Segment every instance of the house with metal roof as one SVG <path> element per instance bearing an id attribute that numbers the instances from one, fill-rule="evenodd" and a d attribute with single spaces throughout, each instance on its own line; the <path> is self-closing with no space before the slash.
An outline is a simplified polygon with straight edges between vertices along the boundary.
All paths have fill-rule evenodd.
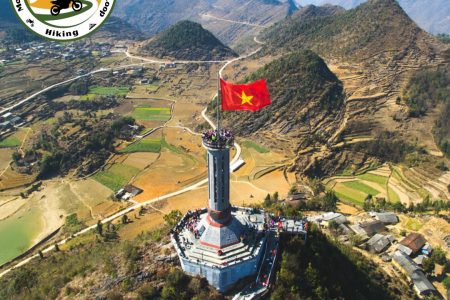
<path id="1" fill-rule="evenodd" d="M 393 263 L 400 271 L 406 275 L 413 284 L 414 289 L 418 296 L 422 298 L 428 295 L 437 294 L 437 290 L 433 285 L 427 278 L 421 269 L 409 256 L 404 253 L 400 251 L 396 251 L 393 255 Z"/>
<path id="2" fill-rule="evenodd" d="M 395 239 L 392 235 L 388 235 L 376 234 L 366 242 L 367 249 L 371 252 L 376 253 L 380 253 L 387 249 Z"/>
<path id="3" fill-rule="evenodd" d="M 394 224 L 398 223 L 398 218 L 396 214 L 392 212 L 384 212 L 380 213 L 376 212 L 374 213 L 374 217 L 377 221 L 378 220 L 387 225 L 388 224 Z"/>
<path id="4" fill-rule="evenodd" d="M 365 231 L 368 236 L 371 236 L 377 233 L 381 232 L 385 230 L 385 226 L 382 222 L 378 220 L 374 220 L 374 221 L 365 222 L 360 224 L 360 227 Z"/>
<path id="5" fill-rule="evenodd" d="M 402 240 L 401 239 L 400 244 L 412 250 L 412 254 L 415 254 L 419 252 L 424 246 L 426 242 L 425 238 L 420 234 L 418 233 L 412 232 L 414 233 L 411 233 L 406 237 Z"/>

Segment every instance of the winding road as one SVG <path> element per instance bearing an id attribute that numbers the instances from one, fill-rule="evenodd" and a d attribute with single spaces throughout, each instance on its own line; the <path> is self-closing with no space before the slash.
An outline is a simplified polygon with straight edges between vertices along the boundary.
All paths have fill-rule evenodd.
<path id="1" fill-rule="evenodd" d="M 208 179 L 206 178 L 198 182 L 180 190 L 155 198 L 149 200 L 141 203 L 135 204 L 104 219 L 100 221 L 103 225 L 144 206 L 151 205 L 154 203 L 191 191 L 207 183 Z M 3 109 L 0 114 L 10 111 L 40 95 L 56 87 L 69 83 L 78 79 L 102 72 L 122 69 L 145 64 L 144 62 L 139 64 L 126 65 L 114 68 L 102 68 L 50 86 L 28 97 L 9 107 Z M 221 76 L 224 69 L 230 64 L 239 60 L 245 59 L 261 51 L 261 47 L 245 55 L 226 61 L 201 61 L 201 63 L 226 63 L 219 69 L 219 75 Z M 22 260 L 13 266 L 0 273 L 0 278 L 12 270 L 25 265 L 35 258 L 40 256 L 36 254 Z M 96 224 L 83 229 L 70 237 L 57 242 L 58 245 L 63 245 L 73 238 L 95 229 L 97 226 Z M 241 154 L 241 148 L 237 143 L 233 143 L 236 148 L 236 152 L 230 164 L 231 165 L 238 161 Z M 149 63 L 163 63 L 162 61 L 152 60 L 140 57 L 133 56 L 126 51 L 125 54 L 130 58 L 140 59 Z M 202 117 L 210 124 L 213 129 L 215 125 L 206 114 L 206 108 L 202 112 Z M 54 244 L 42 250 L 42 253 L 47 253 L 53 251 L 55 248 Z M 200 61 L 174 61 L 177 63 L 197 63 Z M 255 43 L 263 44 L 254 37 Z M 216 93 L 213 98 L 217 96 Z"/>

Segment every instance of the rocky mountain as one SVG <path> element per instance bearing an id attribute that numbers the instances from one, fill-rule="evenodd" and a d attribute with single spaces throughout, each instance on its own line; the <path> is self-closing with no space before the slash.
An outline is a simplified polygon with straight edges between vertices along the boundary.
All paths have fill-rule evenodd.
<path id="1" fill-rule="evenodd" d="M 106 38 L 116 40 L 140 40 L 144 39 L 145 35 L 138 29 L 132 25 L 122 19 L 115 16 L 111 16 L 107 21 L 94 35 L 94 37 L 101 38 Z"/>
<path id="2" fill-rule="evenodd" d="M 328 112 L 334 121 L 325 122 L 329 127 L 313 125 L 308 135 L 315 139 L 315 143 L 309 143 L 300 139 L 289 139 L 293 147 L 299 146 L 295 152 L 297 157 L 293 165 L 299 172 L 313 176 L 321 176 L 342 170 L 349 165 L 362 165 L 370 159 L 390 160 L 389 156 L 378 148 L 382 144 L 384 149 L 403 149 L 395 156 L 397 161 L 405 157 L 406 149 L 412 149 L 408 143 L 423 147 L 430 153 L 440 153 L 432 137 L 433 127 L 437 117 L 430 115 L 421 120 L 408 118 L 408 105 L 401 101 L 401 94 L 408 80 L 418 69 L 436 67 L 440 65 L 448 65 L 448 47 L 418 27 L 394 0 L 372 0 L 346 12 L 336 7 L 321 8 L 312 6 L 304 7 L 285 20 L 278 23 L 263 32 L 259 39 L 266 42 L 260 58 L 264 58 L 298 52 L 301 49 L 309 49 L 320 55 L 330 69 L 342 83 L 345 91 L 345 101 L 341 108 L 334 113 Z M 265 119 L 261 117 L 256 120 L 259 127 L 253 127 L 251 132 L 261 130 L 258 128 L 271 128 L 272 132 L 289 136 L 296 131 L 283 131 L 291 126 L 300 128 L 308 126 L 308 118 L 292 119 L 289 113 L 285 119 L 281 113 L 278 121 L 274 110 L 274 116 L 268 114 Z M 278 142 L 275 134 L 273 140 L 281 148 L 286 148 L 286 143 Z M 311 119 L 321 119 L 318 115 Z M 263 77 L 271 75 L 261 73 Z M 274 99 L 279 96 L 275 93 Z"/>
<path id="3" fill-rule="evenodd" d="M 328 57 L 348 57 L 365 59 L 370 56 L 387 50 L 394 51 L 410 50 L 423 46 L 426 53 L 433 52 L 427 45 L 422 45 L 418 42 L 432 39 L 417 26 L 394 0 L 372 0 L 354 9 L 324 17 L 304 18 L 304 14 L 298 13 L 284 21 L 273 26 L 264 33 L 264 37 L 268 44 L 268 48 L 272 50 L 284 49 L 290 51 L 299 47 L 310 48 Z M 305 10 L 317 10 L 320 8 L 306 7 Z"/>
<path id="4" fill-rule="evenodd" d="M 231 128 L 241 136 L 253 135 L 267 144 L 274 144 L 285 149 L 290 149 L 295 153 L 308 148 L 319 147 L 330 139 L 341 121 L 343 115 L 344 101 L 343 85 L 319 56 L 310 50 L 305 50 L 285 55 L 271 62 L 249 76 L 244 81 L 251 81 L 262 78 L 267 80 L 272 100 L 272 104 L 255 113 L 241 112 L 225 112 L 224 117 L 226 126 Z"/>
<path id="5" fill-rule="evenodd" d="M 425 30 L 434 34 L 441 33 L 445 33 L 450 34 L 450 6 L 447 0 L 435 0 L 431 1 L 427 0 L 399 0 L 398 2 L 400 5 L 417 24 Z M 367 0 L 299 0 L 296 4 L 303 6 L 310 4 L 317 5 L 329 4 L 338 5 L 348 9 L 356 7 Z"/>
<path id="6" fill-rule="evenodd" d="M 144 32 L 147 36 L 151 36 L 182 20 L 192 20 L 200 23 L 207 29 L 211 31 L 222 41 L 228 44 L 244 36 L 249 33 L 262 28 L 239 23 L 230 22 L 225 20 L 245 22 L 263 26 L 269 25 L 281 20 L 294 11 L 296 7 L 292 0 L 285 1 L 269 0 L 252 0 L 245 2 L 234 0 L 166 0 L 156 1 L 154 0 L 146 1 L 144 6 L 141 0 L 125 0 L 116 3 L 114 14 L 124 19 Z"/>
<path id="7" fill-rule="evenodd" d="M 180 21 L 142 44 L 138 52 L 154 57 L 183 60 L 223 60 L 231 57 L 238 56 L 235 52 L 220 42 L 212 33 L 205 29 L 200 24 L 190 21 Z"/>

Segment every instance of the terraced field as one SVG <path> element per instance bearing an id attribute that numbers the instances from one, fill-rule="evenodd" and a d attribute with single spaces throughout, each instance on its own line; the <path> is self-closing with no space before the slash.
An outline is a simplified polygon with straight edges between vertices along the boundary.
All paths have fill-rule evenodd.
<path id="1" fill-rule="evenodd" d="M 382 167 L 357 176 L 339 176 L 331 178 L 325 182 L 326 188 L 335 192 L 339 199 L 345 202 L 349 202 L 359 206 L 362 206 L 368 195 L 375 197 L 384 198 L 392 202 L 397 202 L 400 198 L 392 188 L 389 188 L 388 183 L 391 172 L 388 165 Z"/>
<path id="2" fill-rule="evenodd" d="M 362 205 L 365 198 L 369 195 L 376 197 L 384 198 L 393 203 L 400 202 L 407 206 L 411 203 L 419 203 L 427 196 L 433 199 L 437 199 L 450 200 L 450 194 L 447 187 L 450 183 L 450 172 L 440 173 L 433 169 L 427 170 L 417 167 L 409 168 L 405 166 L 391 166 L 385 165 L 380 168 L 355 176 L 336 176 L 324 181 L 328 190 L 334 190 L 337 196 L 342 200 L 358 205 Z"/>
<path id="3" fill-rule="evenodd" d="M 14 171 L 10 169 L 7 169 L 2 175 L 0 179 L 0 190 L 4 190 L 23 186 L 30 184 L 35 181 L 37 175 L 21 174 Z"/>

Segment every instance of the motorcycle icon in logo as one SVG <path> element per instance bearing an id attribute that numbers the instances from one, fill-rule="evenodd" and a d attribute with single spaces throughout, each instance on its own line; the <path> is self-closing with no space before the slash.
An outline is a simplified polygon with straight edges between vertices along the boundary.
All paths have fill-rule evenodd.
<path id="1" fill-rule="evenodd" d="M 77 0 L 53 0 L 50 2 L 54 5 L 50 9 L 51 15 L 55 16 L 59 15 L 59 14 L 62 9 L 66 9 L 70 7 L 70 3 L 73 10 L 78 12 L 79 11 L 83 8 L 83 5 L 81 1 Z"/>

